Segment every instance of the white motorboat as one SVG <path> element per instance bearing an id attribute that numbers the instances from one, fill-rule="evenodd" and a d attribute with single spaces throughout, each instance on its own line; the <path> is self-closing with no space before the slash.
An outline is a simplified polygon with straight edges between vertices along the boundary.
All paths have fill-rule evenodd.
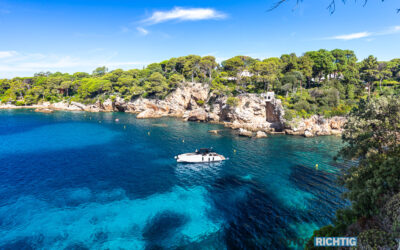
<path id="1" fill-rule="evenodd" d="M 212 148 L 202 148 L 192 153 L 188 153 L 182 154 L 174 157 L 178 161 L 176 162 L 187 163 L 200 163 L 215 162 L 219 162 L 227 159 L 222 155 L 218 154 L 213 151 Z"/>

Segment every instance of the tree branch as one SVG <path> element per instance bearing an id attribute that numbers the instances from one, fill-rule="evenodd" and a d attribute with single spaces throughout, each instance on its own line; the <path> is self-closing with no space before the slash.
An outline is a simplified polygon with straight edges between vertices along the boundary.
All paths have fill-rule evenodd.
<path id="1" fill-rule="evenodd" d="M 331 0 L 327 8 L 332 15 L 335 12 L 336 8 L 336 1 L 338 0 Z M 288 2 L 291 0 L 279 0 L 267 11 L 271 11 L 277 8 L 281 5 L 286 2 Z M 299 3 L 303 1 L 304 0 L 296 0 L 296 8 L 299 4 Z M 368 0 L 362 0 L 364 1 L 363 6 L 364 8 L 368 2 Z M 346 1 L 348 0 L 341 0 L 345 5 L 346 3 Z M 398 14 L 399 13 L 400 13 L 400 8 L 396 10 Z M 383 2 L 386 0 L 380 0 Z M 358 1 L 356 0 L 355 0 L 356 2 Z"/>

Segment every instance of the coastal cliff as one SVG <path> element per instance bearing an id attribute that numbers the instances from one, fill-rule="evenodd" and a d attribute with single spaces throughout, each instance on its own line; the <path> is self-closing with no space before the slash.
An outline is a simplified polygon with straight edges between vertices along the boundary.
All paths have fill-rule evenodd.
<path id="1" fill-rule="evenodd" d="M 341 134 L 343 126 L 345 122 L 345 118 L 341 117 L 334 117 L 327 119 L 320 116 L 313 116 L 307 119 L 299 118 L 287 122 L 284 118 L 284 109 L 280 100 L 275 98 L 272 92 L 265 94 L 252 94 L 248 93 L 239 95 L 232 100 L 225 96 L 219 96 L 212 92 L 208 84 L 200 83 L 184 83 L 173 91 L 164 100 L 146 98 L 140 97 L 131 101 L 127 101 L 119 97 L 113 99 L 108 99 L 102 102 L 99 99 L 96 103 L 87 105 L 76 102 L 68 102 L 64 101 L 55 103 L 45 102 L 41 104 L 30 106 L 24 108 L 35 108 L 39 112 L 47 112 L 51 110 L 83 111 L 92 112 L 124 112 L 137 114 L 138 119 L 156 118 L 169 116 L 181 118 L 187 121 L 193 121 L 219 123 L 238 131 L 240 135 L 252 137 L 264 137 L 263 133 L 284 133 L 292 135 L 300 135 L 308 137 L 323 135 L 336 135 Z M 23 108 L 25 107 L 0 104 L 0 109 Z"/>

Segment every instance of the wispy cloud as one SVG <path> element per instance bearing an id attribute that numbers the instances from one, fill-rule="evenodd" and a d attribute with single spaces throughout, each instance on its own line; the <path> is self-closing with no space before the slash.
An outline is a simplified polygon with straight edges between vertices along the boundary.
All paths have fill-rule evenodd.
<path id="1" fill-rule="evenodd" d="M 223 19 L 227 17 L 227 15 L 214 9 L 210 8 L 186 8 L 176 7 L 171 10 L 167 11 L 156 11 L 148 18 L 141 21 L 147 25 L 151 25 L 160 23 L 174 20 L 181 21 L 195 21 L 213 19 Z"/>
<path id="2" fill-rule="evenodd" d="M 138 27 L 136 28 L 137 30 L 140 34 L 145 36 L 149 34 L 149 31 L 146 29 L 142 27 Z"/>
<path id="3" fill-rule="evenodd" d="M 0 51 L 0 78 L 9 78 L 17 76 L 32 76 L 35 72 L 48 71 L 54 72 L 59 71 L 72 73 L 76 71 L 85 71 L 89 72 L 99 66 L 106 66 L 111 69 L 116 68 L 138 68 L 149 63 L 148 62 L 132 61 L 117 61 L 112 58 L 116 55 L 114 52 L 107 55 L 104 51 L 100 54 L 93 55 L 89 54 L 82 58 L 66 55 L 62 55 L 31 53 L 24 53 L 13 51 Z"/>
<path id="4" fill-rule="evenodd" d="M 347 40 L 351 40 L 365 38 L 375 37 L 379 36 L 395 34 L 396 33 L 400 33 L 400 26 L 395 26 L 376 32 L 366 32 L 368 31 L 354 33 L 348 34 L 339 35 L 326 38 L 324 39 L 329 40 L 342 40 L 346 41 Z"/>
<path id="5" fill-rule="evenodd" d="M 358 33 L 354 33 L 342 35 L 334 36 L 329 39 L 342 40 L 350 40 L 363 38 L 368 37 L 372 35 L 372 33 L 368 32 L 360 32 Z"/>
<path id="6" fill-rule="evenodd" d="M 0 51 L 0 59 L 5 58 L 11 57 L 15 55 L 16 55 L 16 51 Z"/>

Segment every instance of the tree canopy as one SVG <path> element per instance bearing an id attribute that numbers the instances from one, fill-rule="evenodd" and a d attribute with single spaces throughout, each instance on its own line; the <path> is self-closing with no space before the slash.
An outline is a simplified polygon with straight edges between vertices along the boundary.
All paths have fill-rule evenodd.
<path id="1" fill-rule="evenodd" d="M 242 93 L 262 93 L 268 91 L 274 91 L 281 100 L 284 106 L 287 120 L 318 114 L 327 117 L 335 115 L 345 115 L 356 105 L 358 100 L 373 95 L 381 95 L 387 93 L 398 93 L 400 84 L 400 59 L 382 62 L 371 56 L 359 62 L 353 51 L 349 50 L 335 49 L 331 51 L 321 49 L 314 51 L 309 51 L 301 55 L 293 53 L 264 59 L 255 58 L 241 55 L 230 58 L 220 63 L 212 56 L 206 56 L 190 55 L 172 58 L 156 63 L 152 63 L 141 69 L 132 69 L 128 70 L 116 69 L 110 71 L 107 67 L 98 67 L 92 73 L 78 72 L 72 74 L 57 72 L 40 72 L 31 77 L 18 77 L 0 80 L 0 98 L 3 103 L 9 102 L 19 105 L 27 105 L 46 101 L 55 102 L 63 100 L 87 103 L 93 103 L 100 99 L 104 100 L 113 96 L 118 96 L 129 101 L 139 97 L 163 99 L 172 91 L 188 81 L 201 82 L 209 85 L 215 95 L 235 96 Z"/>

